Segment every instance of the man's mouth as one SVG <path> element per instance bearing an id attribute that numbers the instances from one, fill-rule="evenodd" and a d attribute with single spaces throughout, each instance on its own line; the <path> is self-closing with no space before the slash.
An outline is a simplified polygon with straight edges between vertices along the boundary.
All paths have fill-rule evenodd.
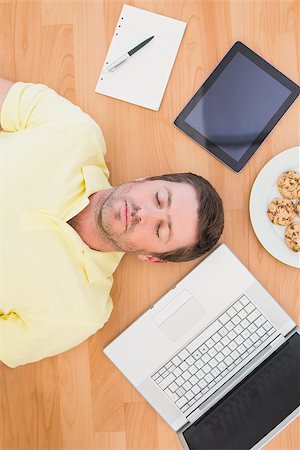
<path id="1" fill-rule="evenodd" d="M 130 223 L 129 210 L 129 206 L 127 202 L 125 200 L 125 231 L 127 230 L 130 224 L 129 221 Z"/>

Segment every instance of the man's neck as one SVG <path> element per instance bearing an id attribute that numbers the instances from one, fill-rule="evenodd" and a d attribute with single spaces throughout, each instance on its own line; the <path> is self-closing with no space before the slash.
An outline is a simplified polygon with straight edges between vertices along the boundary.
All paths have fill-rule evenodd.
<path id="1" fill-rule="evenodd" d="M 93 194 L 89 198 L 89 204 L 78 214 L 68 221 L 68 224 L 74 228 L 84 242 L 92 249 L 97 250 L 103 252 L 113 252 L 118 251 L 102 236 L 97 223 L 97 217 L 101 206 L 109 194 L 110 189 L 103 191 L 99 191 Z"/>

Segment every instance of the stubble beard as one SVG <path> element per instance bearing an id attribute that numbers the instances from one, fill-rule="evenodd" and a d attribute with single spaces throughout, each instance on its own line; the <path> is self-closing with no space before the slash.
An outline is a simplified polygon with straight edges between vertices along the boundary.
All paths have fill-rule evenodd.
<path id="1" fill-rule="evenodd" d="M 110 244 L 115 247 L 118 251 L 136 254 L 147 253 L 146 251 L 135 246 L 134 246 L 130 240 L 130 234 L 134 228 L 136 224 L 135 220 L 133 218 L 130 230 L 127 230 L 128 235 L 124 236 L 123 234 L 117 233 L 113 230 L 113 226 L 109 222 L 108 220 L 105 220 L 106 212 L 118 201 L 125 201 L 127 198 L 133 206 L 134 204 L 134 208 L 139 209 L 135 203 L 134 199 L 129 196 L 130 192 L 136 182 L 133 182 L 120 185 L 113 189 L 113 190 L 103 202 L 99 207 L 98 215 L 97 220 L 97 224 L 101 232 L 102 237 Z"/>

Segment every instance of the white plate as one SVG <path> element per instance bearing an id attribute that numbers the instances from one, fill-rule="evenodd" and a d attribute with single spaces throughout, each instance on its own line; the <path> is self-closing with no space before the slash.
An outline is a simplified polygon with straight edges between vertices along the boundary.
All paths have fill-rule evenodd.
<path id="1" fill-rule="evenodd" d="M 286 264 L 296 268 L 300 268 L 300 253 L 291 251 L 285 243 L 284 238 L 286 227 L 273 224 L 268 218 L 267 211 L 269 203 L 276 197 L 282 197 L 277 188 L 277 182 L 278 178 L 283 171 L 294 170 L 299 172 L 300 158 L 300 147 L 294 147 L 283 152 L 272 158 L 263 168 L 258 175 L 253 185 L 250 196 L 250 202 L 249 206 L 251 223 L 258 239 L 268 252 L 277 259 Z M 297 215 L 294 221 L 299 221 L 300 219 Z"/>

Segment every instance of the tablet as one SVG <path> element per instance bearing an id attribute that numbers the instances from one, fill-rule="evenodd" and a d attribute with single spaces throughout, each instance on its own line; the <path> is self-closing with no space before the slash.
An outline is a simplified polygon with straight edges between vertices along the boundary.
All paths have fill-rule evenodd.
<path id="1" fill-rule="evenodd" d="M 299 95 L 300 87 L 292 81 L 241 42 L 236 42 L 209 77 L 192 98 L 175 120 L 175 125 L 225 164 L 237 172 L 243 168 L 276 124 Z"/>

